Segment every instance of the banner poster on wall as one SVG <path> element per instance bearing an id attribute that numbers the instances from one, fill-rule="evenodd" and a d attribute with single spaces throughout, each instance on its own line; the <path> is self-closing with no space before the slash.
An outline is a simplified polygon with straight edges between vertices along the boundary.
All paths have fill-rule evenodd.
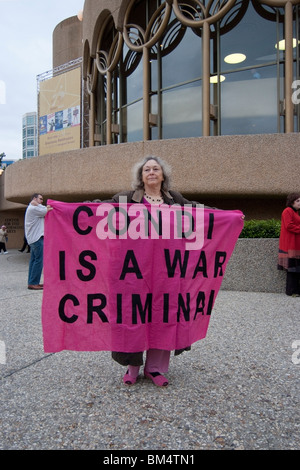
<path id="1" fill-rule="evenodd" d="M 66 72 L 47 80 L 40 82 L 39 101 L 39 155 L 44 155 L 50 153 L 55 153 L 69 150 L 80 149 L 81 123 L 81 67 L 76 68 L 76 69 Z"/>
<path id="2" fill-rule="evenodd" d="M 71 203 L 48 200 L 53 209 L 47 213 L 45 224 L 44 259 L 44 286 L 42 312 L 44 347 L 45 352 L 56 352 L 64 350 L 87 351 L 111 351 L 136 352 L 154 348 L 171 350 L 185 348 L 199 340 L 205 338 L 215 301 L 225 273 L 226 267 L 243 226 L 242 212 L 162 205 L 158 207 L 145 204 Z"/>

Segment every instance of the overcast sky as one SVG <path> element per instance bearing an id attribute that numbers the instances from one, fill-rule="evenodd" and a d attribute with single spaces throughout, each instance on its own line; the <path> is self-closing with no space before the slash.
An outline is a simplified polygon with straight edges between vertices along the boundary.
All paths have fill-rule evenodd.
<path id="1" fill-rule="evenodd" d="M 84 0 L 51 0 L 47 2 L 40 0 L 0 0 L 0 153 L 4 152 L 6 156 L 5 160 L 17 160 L 22 158 L 22 115 L 28 112 L 37 111 L 37 75 L 52 69 L 52 34 L 57 24 L 69 17 L 77 15 L 84 5 Z"/>

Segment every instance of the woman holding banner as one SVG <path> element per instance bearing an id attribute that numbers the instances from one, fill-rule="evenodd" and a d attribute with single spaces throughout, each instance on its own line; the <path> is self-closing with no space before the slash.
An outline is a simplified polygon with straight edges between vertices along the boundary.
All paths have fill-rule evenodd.
<path id="1" fill-rule="evenodd" d="M 286 295 L 297 297 L 300 297 L 300 218 L 299 214 L 300 206 L 300 193 L 292 193 L 287 196 L 286 208 L 283 211 L 281 219 L 281 229 L 279 243 L 278 266 L 278 270 L 284 270 L 287 272 L 286 285 Z"/>
<path id="2" fill-rule="evenodd" d="M 47 217 L 46 232 L 46 250 L 45 289 L 43 299 L 43 333 L 45 352 L 56 352 L 66 349 L 72 350 L 111 351 L 114 360 L 127 367 L 123 380 L 126 385 L 135 384 L 146 351 L 144 373 L 158 387 L 167 387 L 168 381 L 164 374 L 168 371 L 171 349 L 177 354 L 189 349 L 193 343 L 205 337 L 216 296 L 220 288 L 227 264 L 243 225 L 241 219 L 243 215 L 240 211 L 204 210 L 202 205 L 188 201 L 180 193 L 169 190 L 170 172 L 166 164 L 158 158 L 150 156 L 136 167 L 136 182 L 133 190 L 117 194 L 109 201 L 93 205 L 69 204 L 51 200 L 52 215 Z M 56 231 L 58 226 L 61 235 L 59 247 L 50 235 Z M 82 237 L 87 235 L 83 251 Z M 78 269 L 78 262 L 83 269 Z"/>
<path id="3" fill-rule="evenodd" d="M 120 199 L 126 197 L 128 202 L 156 205 L 165 203 L 169 205 L 177 204 L 182 206 L 185 204 L 196 204 L 186 199 L 178 192 L 170 190 L 170 178 L 171 172 L 169 167 L 161 158 L 154 156 L 148 156 L 134 167 L 134 176 L 133 191 L 127 191 L 116 194 L 110 202 L 119 203 Z M 144 376 L 152 380 L 155 385 L 164 387 L 168 385 L 168 379 L 162 374 L 168 371 L 170 356 L 170 350 L 149 349 L 146 354 L 146 359 L 144 369 Z M 120 364 L 128 367 L 127 371 L 123 378 L 125 385 L 133 385 L 136 381 L 139 374 L 140 365 L 143 365 L 143 352 L 132 353 L 112 352 L 112 358 Z M 175 351 L 175 356 L 181 353 L 185 350 L 190 350 L 190 347 L 184 349 Z"/>

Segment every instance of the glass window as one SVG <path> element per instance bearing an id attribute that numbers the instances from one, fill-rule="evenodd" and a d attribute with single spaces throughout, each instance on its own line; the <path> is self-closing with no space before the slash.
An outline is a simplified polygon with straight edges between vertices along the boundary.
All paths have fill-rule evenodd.
<path id="1" fill-rule="evenodd" d="M 252 2 L 249 2 L 247 10 L 238 24 L 234 26 L 231 30 L 220 36 L 220 82 L 218 86 L 214 86 L 212 95 L 215 102 L 217 102 L 216 94 L 220 93 L 219 103 L 220 107 L 220 119 L 218 133 L 223 134 L 258 134 L 278 132 L 278 109 L 279 105 L 278 84 L 278 55 L 276 47 L 278 31 L 276 20 L 278 17 L 274 9 L 265 10 L 258 6 L 258 11 L 254 9 Z"/>
<path id="2" fill-rule="evenodd" d="M 284 30 L 284 8 L 275 8 L 253 0 L 239 0 L 231 10 L 217 23 L 210 25 L 210 63 L 212 75 L 220 76 L 221 80 L 211 84 L 210 102 L 211 135 L 258 134 L 284 132 L 284 75 L 285 71 Z M 148 71 L 143 70 L 143 53 L 132 51 L 124 42 L 122 54 L 118 66 L 112 73 L 112 139 L 113 143 L 139 141 L 144 139 L 143 120 L 143 97 L 150 92 L 150 139 L 161 139 L 202 136 L 202 29 L 187 27 L 180 22 L 172 12 L 166 29 L 149 53 L 149 89 L 143 89 Z M 129 22 L 132 41 L 140 45 L 146 38 L 144 34 L 148 25 L 152 24 L 151 35 L 161 23 L 162 18 L 159 6 L 163 4 L 162 0 L 138 0 L 130 3 Z M 107 107 L 106 98 L 106 75 L 99 80 L 97 92 L 96 119 L 95 133 L 101 137 L 101 143 L 106 144 Z M 293 49 L 294 65 L 294 80 L 299 80 L 300 33 L 299 6 L 294 7 L 293 34 L 295 45 Z M 107 30 L 101 48 L 108 52 L 116 35 L 112 18 L 106 25 Z M 299 131 L 300 104 L 295 107 L 295 131 Z M 188 9 L 195 4 L 187 0 L 184 4 L 188 16 Z"/>
<path id="3" fill-rule="evenodd" d="M 96 136 L 96 140 L 95 145 L 106 145 L 106 76 L 104 76 L 99 73 L 97 77 L 97 83 L 96 92 L 97 96 L 96 105 L 94 133 Z"/>
<path id="4" fill-rule="evenodd" d="M 221 83 L 221 134 L 254 134 L 273 133 L 277 132 L 277 89 L 276 66 L 272 66 L 253 70 L 242 71 L 230 74 L 226 74 L 226 80 Z"/>
<path id="5" fill-rule="evenodd" d="M 121 70 L 122 78 L 122 105 L 128 104 L 140 98 L 142 98 L 143 94 L 143 68 L 142 53 L 138 53 L 130 50 L 125 43 L 123 49 L 123 61 Z"/>
<path id="6" fill-rule="evenodd" d="M 123 120 L 123 125 L 124 129 L 127 129 L 127 135 L 124 135 L 124 142 L 128 142 L 141 141 L 143 140 L 143 101 L 141 100 L 124 108 L 123 107 L 123 112 L 122 116 Z"/>
<path id="7" fill-rule="evenodd" d="M 119 84 L 120 83 L 119 76 L 119 71 L 117 68 L 112 74 L 112 124 L 118 125 L 119 123 L 119 109 L 120 105 Z M 117 133 L 112 132 L 112 143 L 119 143 L 119 138 Z"/>
<path id="8" fill-rule="evenodd" d="M 169 25 L 169 27 L 164 37 L 161 42 L 162 50 L 161 54 L 162 58 L 162 89 L 170 86 L 188 81 L 201 77 L 202 73 L 202 67 L 201 38 L 190 28 L 186 28 L 177 20 L 173 19 Z"/>
<path id="9" fill-rule="evenodd" d="M 169 138 L 199 136 L 202 134 L 202 88 L 201 83 L 202 67 L 201 38 L 199 32 L 183 26 L 172 13 L 166 32 L 151 52 L 152 66 L 151 86 L 153 92 L 158 93 L 152 97 L 152 107 L 151 112 L 158 115 L 158 128 L 152 127 L 152 139 L 159 138 Z"/>
<path id="10" fill-rule="evenodd" d="M 294 115 L 295 113 L 294 122 L 294 129 L 296 132 L 300 132 L 300 6 L 295 7 L 295 20 L 294 25 L 295 29 L 294 31 L 295 43 L 294 54 L 295 58 L 294 65 L 294 74 L 293 93 Z"/>
<path id="11" fill-rule="evenodd" d="M 221 72 L 224 72 L 242 67 L 247 67 L 251 66 L 255 70 L 256 66 L 260 66 L 265 63 L 276 62 L 276 56 L 277 52 L 276 47 L 277 38 L 276 23 L 276 18 L 275 14 L 268 19 L 262 17 L 255 11 L 251 2 L 250 2 L 246 13 L 242 20 L 232 30 L 221 36 L 221 62 L 220 64 Z M 240 57 L 235 55 L 240 53 Z"/>
<path id="12" fill-rule="evenodd" d="M 201 81 L 183 86 L 177 87 L 167 91 L 163 92 L 162 101 L 163 139 L 186 137 L 194 137 L 202 135 L 202 90 Z"/>
<path id="13" fill-rule="evenodd" d="M 32 114 L 31 116 L 27 116 L 26 122 L 27 120 L 27 125 L 34 125 L 35 121 L 35 118 Z"/>

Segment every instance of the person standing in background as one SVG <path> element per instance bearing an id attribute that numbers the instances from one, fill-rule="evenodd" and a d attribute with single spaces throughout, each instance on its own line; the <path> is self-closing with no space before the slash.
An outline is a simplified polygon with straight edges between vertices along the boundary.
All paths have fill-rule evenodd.
<path id="1" fill-rule="evenodd" d="M 30 246 L 29 246 L 26 238 L 24 234 L 23 244 L 22 248 L 17 251 L 24 252 L 27 246 L 27 253 L 31 252 L 30 251 Z"/>
<path id="2" fill-rule="evenodd" d="M 3 224 L 0 230 L 0 252 L 1 254 L 3 249 L 3 253 L 6 254 L 8 253 L 6 249 L 7 233 L 5 224 L 4 226 Z"/>
<path id="3" fill-rule="evenodd" d="M 292 193 L 287 196 L 286 207 L 282 213 L 281 222 L 281 229 L 279 241 L 278 266 L 278 270 L 284 270 L 287 272 L 286 285 L 286 295 L 297 297 L 300 297 L 300 218 L 299 214 L 300 206 L 300 193 Z"/>
<path id="4" fill-rule="evenodd" d="M 26 210 L 25 217 L 25 235 L 29 245 L 31 254 L 30 259 L 28 277 L 28 289 L 37 290 L 42 290 L 44 286 L 40 284 L 40 280 L 43 268 L 43 256 L 44 234 L 44 220 L 47 213 L 51 208 L 43 205 L 43 196 L 36 192 L 32 197 L 31 201 Z"/>

